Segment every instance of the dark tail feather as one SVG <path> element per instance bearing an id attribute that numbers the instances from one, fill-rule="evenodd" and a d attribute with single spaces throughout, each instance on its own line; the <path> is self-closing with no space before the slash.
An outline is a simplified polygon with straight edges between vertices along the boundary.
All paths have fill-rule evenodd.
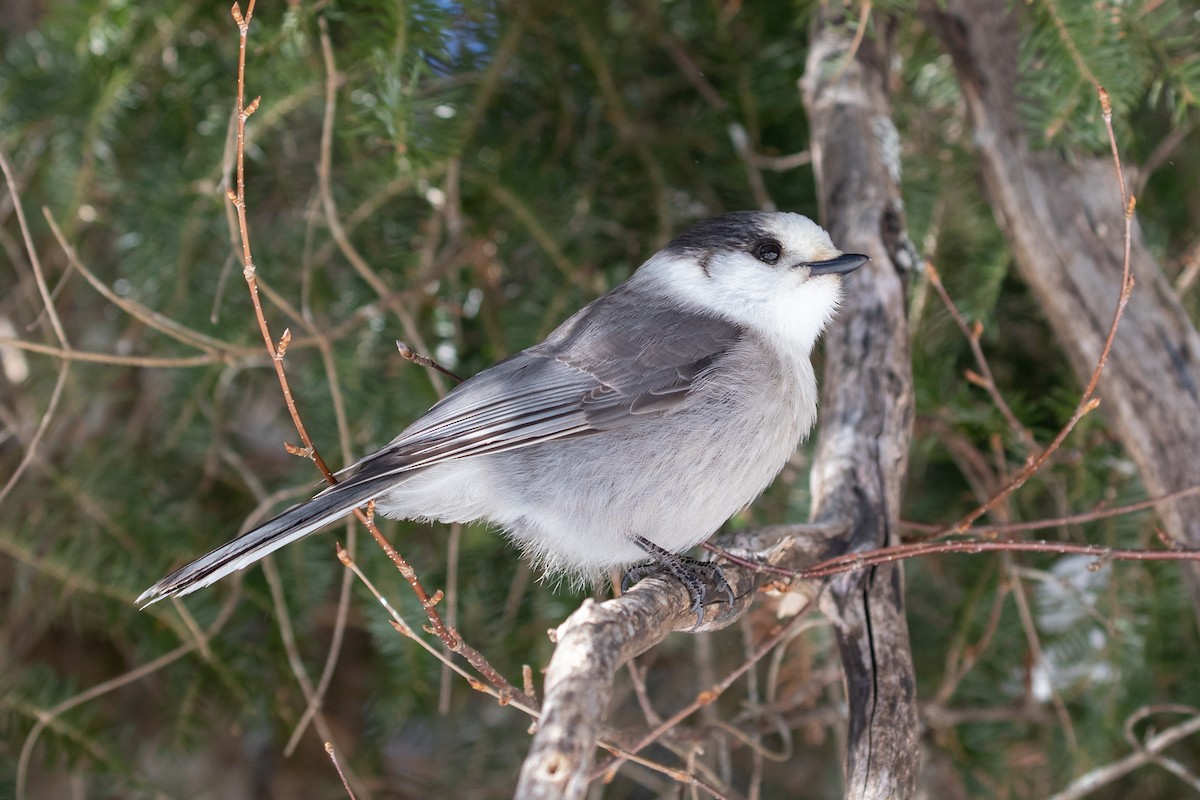
<path id="1" fill-rule="evenodd" d="M 331 487 L 309 501 L 291 508 L 257 528 L 197 559 L 164 578 L 145 591 L 135 602 L 143 608 L 166 597 L 187 595 L 256 562 L 275 550 L 307 536 L 377 496 L 397 480 L 394 475 L 384 480 L 353 480 Z"/>

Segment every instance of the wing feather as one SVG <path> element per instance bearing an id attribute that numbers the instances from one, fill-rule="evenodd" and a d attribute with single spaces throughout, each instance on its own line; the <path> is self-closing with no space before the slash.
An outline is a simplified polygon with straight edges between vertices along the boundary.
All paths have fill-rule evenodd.
<path id="1" fill-rule="evenodd" d="M 715 317 L 670 307 L 666 302 L 637 298 L 623 287 L 582 309 L 540 344 L 494 366 L 460 385 L 382 450 L 365 458 L 346 471 L 350 482 L 373 481 L 451 460 L 507 451 L 554 439 L 601 433 L 685 406 L 693 387 L 745 333 L 738 326 Z"/>

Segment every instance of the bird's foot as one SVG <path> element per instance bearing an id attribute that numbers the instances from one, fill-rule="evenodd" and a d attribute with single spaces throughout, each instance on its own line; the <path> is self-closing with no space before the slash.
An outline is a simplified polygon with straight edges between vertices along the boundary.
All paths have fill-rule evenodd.
<path id="1" fill-rule="evenodd" d="M 692 600 L 692 610 L 698 615 L 694 630 L 702 625 L 704 617 L 704 601 L 707 595 L 707 584 L 714 584 L 727 595 L 728 602 L 732 605 L 735 599 L 733 590 L 725 580 L 720 566 L 712 562 L 702 561 L 674 553 L 659 546 L 642 536 L 634 536 L 635 543 L 649 555 L 652 562 L 630 568 L 622 578 L 621 588 L 623 594 L 635 583 L 654 574 L 667 573 L 683 584 Z"/>

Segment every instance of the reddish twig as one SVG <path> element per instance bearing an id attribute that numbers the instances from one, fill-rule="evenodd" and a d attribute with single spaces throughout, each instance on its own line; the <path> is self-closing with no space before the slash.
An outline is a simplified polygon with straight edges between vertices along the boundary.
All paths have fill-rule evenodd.
<path id="1" fill-rule="evenodd" d="M 978 374 L 968 371 L 965 376 L 972 383 L 986 390 L 999 411 L 1013 430 L 1031 451 L 1037 448 L 1037 443 L 1031 433 L 1017 418 L 1000 393 L 989 364 L 980 344 L 982 333 L 982 325 L 977 321 L 974 327 L 968 326 L 940 279 L 940 274 L 931 260 L 925 260 L 925 275 L 962 333 L 967 340 L 979 370 Z"/>
<path id="2" fill-rule="evenodd" d="M 979 526 L 967 529 L 963 534 L 980 534 L 984 535 L 1003 534 L 1080 524 L 1123 515 L 1149 509 L 1159 504 L 1200 493 L 1200 485 L 1188 488 L 1156 497 L 1121 506 L 1064 516 L 1024 522 Z M 943 526 L 904 522 L 902 526 L 935 534 L 944 531 Z"/>
<path id="3" fill-rule="evenodd" d="M 864 552 L 848 554 L 824 561 L 808 569 L 788 571 L 773 567 L 764 567 L 761 571 L 779 574 L 785 572 L 799 579 L 815 579 L 854 571 L 877 565 L 921 556 L 945 553 L 965 553 L 1002 552 L 1007 551 L 1086 555 L 1096 556 L 1097 562 L 1092 567 L 1097 568 L 1110 561 L 1122 560 L 1141 561 L 1200 561 L 1200 550 L 1187 550 L 1183 549 L 1156 551 L 1151 550 L 1112 548 L 1104 546 L 1042 541 L 1001 542 L 972 540 L 968 541 L 944 541 L 903 544 Z"/>
<path id="4" fill-rule="evenodd" d="M 337 480 L 312 442 L 298 412 L 283 365 L 283 359 L 291 333 L 286 329 L 277 346 L 272 338 L 260 300 L 248 231 L 244 184 L 244 157 L 245 123 L 258 107 L 261 98 L 257 98 L 248 106 L 244 106 L 245 60 L 249 26 L 256 0 L 250 0 L 244 15 L 236 2 L 231 11 L 239 31 L 238 86 L 236 104 L 236 190 L 229 191 L 229 198 L 236 211 L 242 248 L 243 275 L 247 283 L 259 328 L 275 369 L 287 407 L 303 444 L 303 448 L 293 448 L 294 452 L 302 454 L 315 464 L 329 484 L 336 484 Z M 429 595 L 416 575 L 415 571 L 374 525 L 372 507 L 368 505 L 368 512 L 356 508 L 354 513 L 402 575 L 420 602 L 429 620 L 428 631 L 438 637 L 448 649 L 463 657 L 504 695 L 525 697 L 514 687 L 477 651 L 464 643 L 457 631 L 445 625 L 435 607 L 442 594 Z"/>
<path id="5" fill-rule="evenodd" d="M 1099 405 L 1100 400 L 1093 396 L 1110 355 L 1120 323 L 1134 286 L 1134 280 L 1131 270 L 1132 217 L 1135 209 L 1135 198 L 1127 195 L 1119 153 L 1112 125 L 1112 108 L 1106 91 L 1097 85 L 1105 123 L 1115 161 L 1124 217 L 1123 262 L 1120 291 L 1112 320 L 1095 368 L 1071 417 L 1046 448 L 1030 459 L 1012 480 L 999 492 L 944 531 L 944 535 L 966 531 L 979 518 L 996 507 L 1034 475 L 1059 448 L 1081 419 Z"/>

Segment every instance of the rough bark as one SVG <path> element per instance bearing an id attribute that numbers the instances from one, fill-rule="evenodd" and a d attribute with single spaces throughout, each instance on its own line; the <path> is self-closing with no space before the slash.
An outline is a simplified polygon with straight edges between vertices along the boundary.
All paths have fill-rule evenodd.
<path id="1" fill-rule="evenodd" d="M 952 57 L 974 135 L 986 187 L 994 212 L 1012 247 L 1019 272 L 1036 297 L 1077 375 L 1085 382 L 1095 366 L 1116 305 L 1122 267 L 1123 212 L 1115 167 L 1109 155 L 1092 157 L 1031 150 L 1018 114 L 1018 43 L 1021 6 L 1001 0 L 923 0 L 922 15 Z M 1137 466 L 1148 492 L 1156 496 L 1200 484 L 1200 337 L 1141 236 L 1135 218 L 1131 260 L 1136 286 L 1122 321 L 1113 351 L 1098 388 L 1102 408 Z M 1200 546 L 1200 497 L 1187 497 L 1157 507 L 1167 532 L 1178 541 Z M 1200 568 L 1190 561 L 1184 568 L 1194 609 L 1200 616 Z"/>
<path id="2" fill-rule="evenodd" d="M 652 578 L 638 582 L 626 595 L 600 603 L 588 600 L 555 630 L 556 648 L 546 673 L 543 702 L 537 732 L 523 765 L 515 797 L 521 800 L 558 800 L 562 798 L 582 798 L 586 794 L 596 745 L 612 694 L 615 672 L 628 660 L 656 645 L 674 630 L 711 631 L 726 627 L 747 611 L 764 576 L 731 564 L 723 573 L 735 596 L 732 606 L 725 600 L 706 606 L 704 622 L 699 627 L 687 591 L 676 579 Z M 707 587 L 709 597 L 724 596 L 711 582 Z"/>
<path id="3" fill-rule="evenodd" d="M 913 396 L 906 310 L 905 274 L 914 266 L 913 250 L 907 238 L 899 189 L 899 137 L 892 122 L 887 87 L 890 44 L 889 21 L 877 15 L 869 33 L 854 46 L 854 19 L 837 3 L 825 7 L 814 24 L 802 88 L 812 130 L 810 146 L 820 194 L 822 222 L 840 248 L 869 255 L 873 261 L 852 275 L 840 315 L 825 339 L 826 363 L 817 452 L 811 478 L 814 502 L 813 519 L 817 525 L 848 524 L 847 533 L 831 542 L 831 555 L 898 544 L 898 521 L 913 414 Z M 913 797 L 919 766 L 918 720 L 912 659 L 905 615 L 901 566 L 896 563 L 834 578 L 823 597 L 822 608 L 835 624 L 845 675 L 849 712 L 846 797 L 860 798 Z"/>

